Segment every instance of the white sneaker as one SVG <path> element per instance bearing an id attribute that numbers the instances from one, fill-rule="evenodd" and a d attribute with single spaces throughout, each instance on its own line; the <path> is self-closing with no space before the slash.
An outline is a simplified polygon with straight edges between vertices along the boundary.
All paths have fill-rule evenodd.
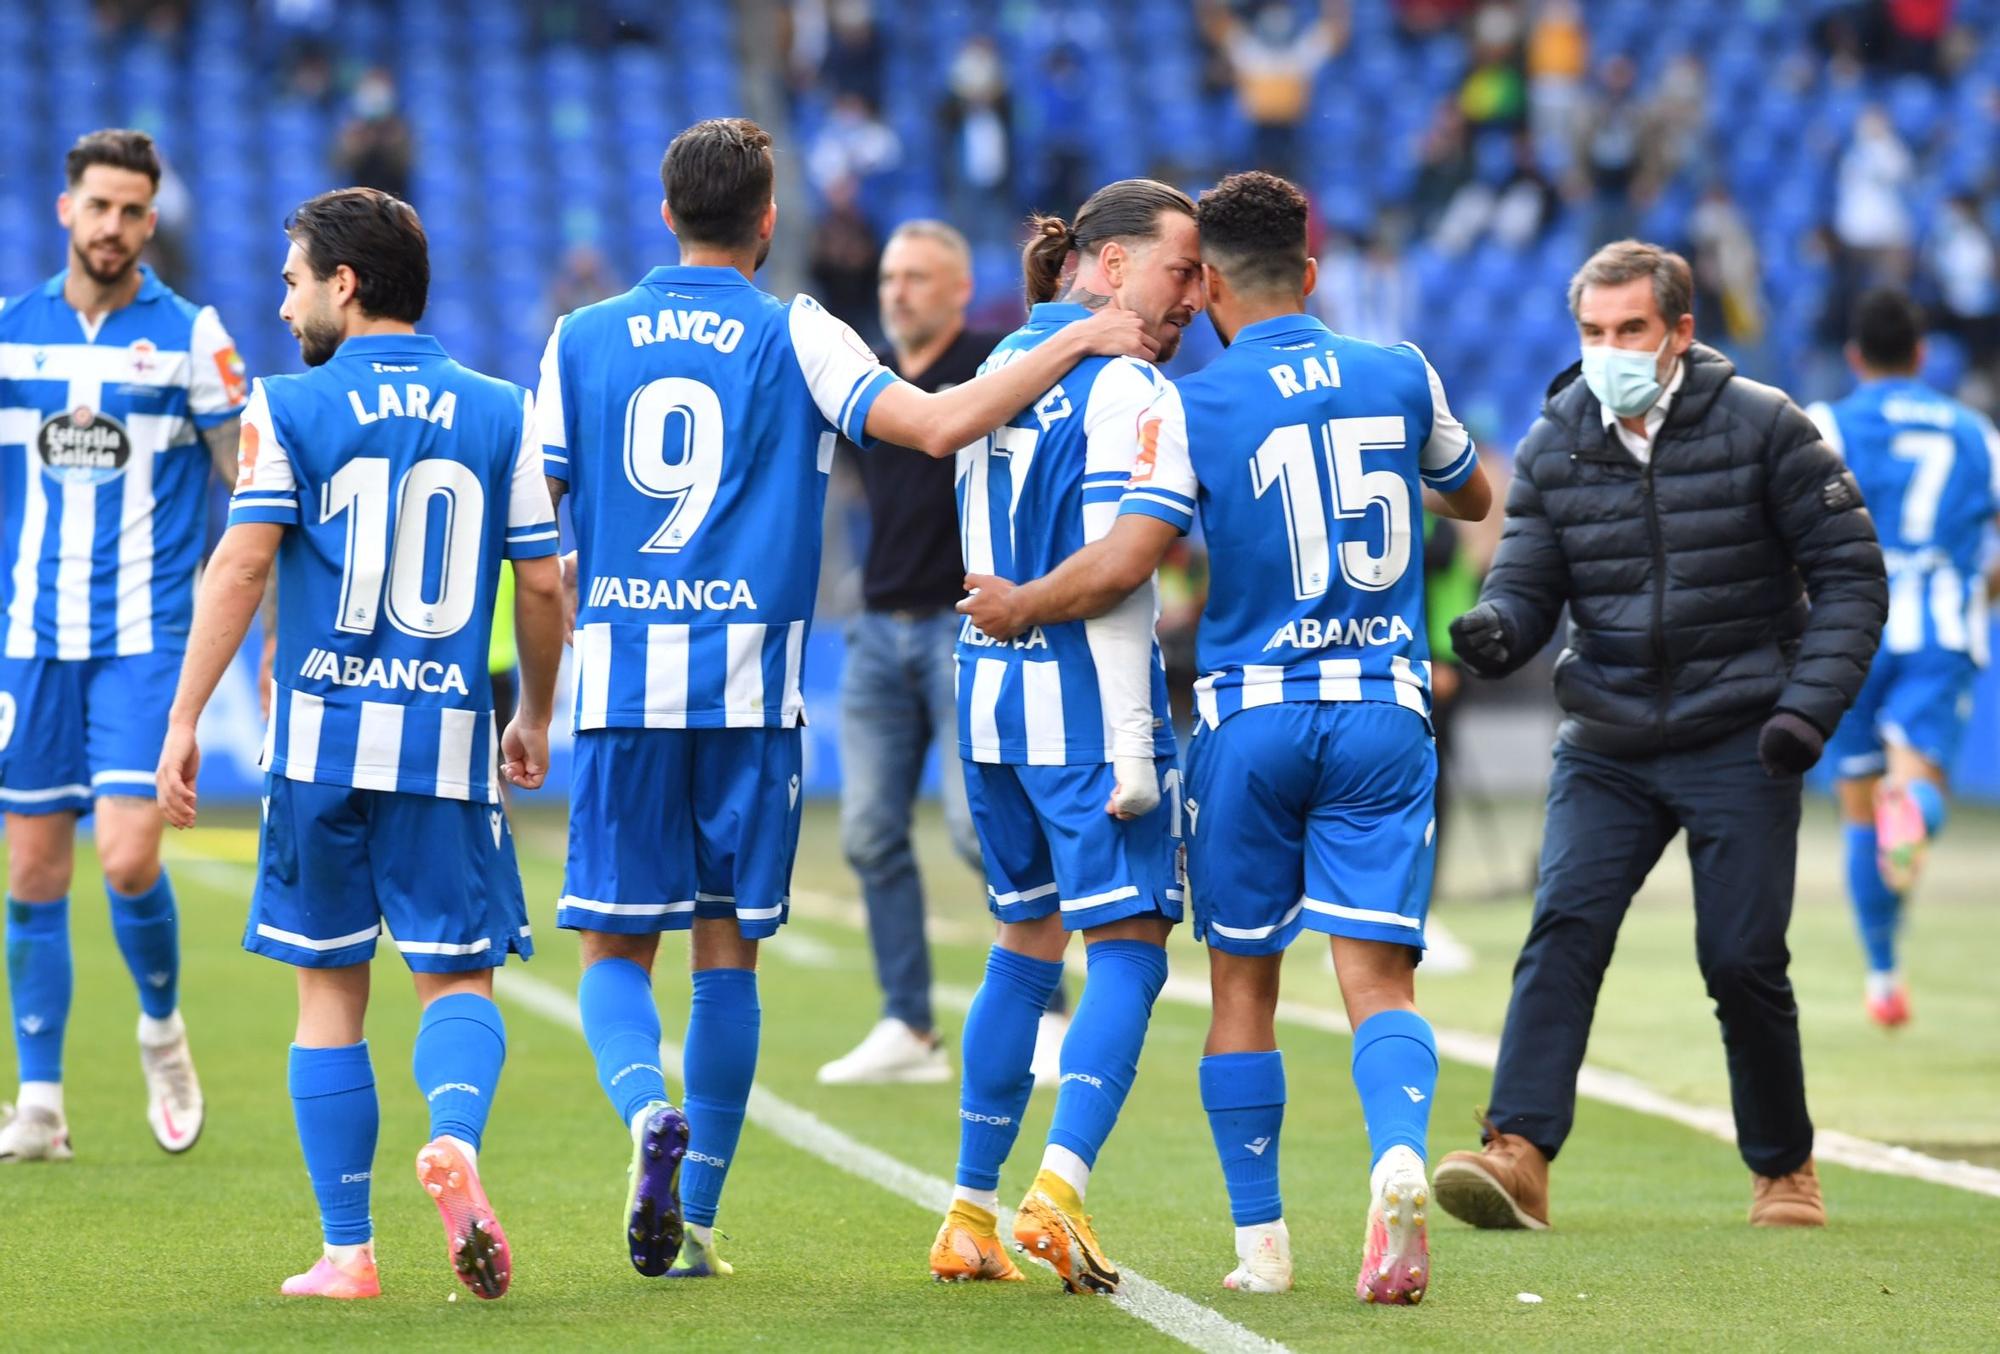
<path id="1" fill-rule="evenodd" d="M 140 1045 L 142 1069 L 148 1088 L 147 1119 L 160 1146 L 169 1153 L 182 1153 L 192 1147 L 201 1134 L 205 1120 L 204 1101 L 190 1053 L 184 1024 L 178 1011 L 169 1018 L 175 1034 L 167 1042 Z"/>
<path id="2" fill-rule="evenodd" d="M 1044 1012 L 1038 1019 L 1036 1042 L 1030 1065 L 1035 1087 L 1053 1087 L 1059 1085 L 1061 1078 L 1061 1050 L 1070 1026 L 1068 1016 Z"/>
<path id="3" fill-rule="evenodd" d="M 1293 1285 L 1293 1267 L 1286 1224 L 1281 1218 L 1272 1223 L 1236 1228 L 1236 1246 L 1239 1265 L 1223 1279 L 1224 1288 L 1251 1293 L 1269 1294 L 1289 1292 Z"/>
<path id="4" fill-rule="evenodd" d="M 896 1018 L 882 1018 L 851 1052 L 820 1067 L 817 1077 L 820 1084 L 837 1085 L 910 1083 L 942 1083 L 952 1078 L 952 1066 L 945 1048 L 935 1036 L 926 1041 L 907 1024 Z"/>
<path id="5" fill-rule="evenodd" d="M 0 1106 L 0 1165 L 30 1161 L 67 1161 L 73 1158 L 65 1117 L 51 1110 L 31 1106 L 15 1111 L 12 1106 Z"/>

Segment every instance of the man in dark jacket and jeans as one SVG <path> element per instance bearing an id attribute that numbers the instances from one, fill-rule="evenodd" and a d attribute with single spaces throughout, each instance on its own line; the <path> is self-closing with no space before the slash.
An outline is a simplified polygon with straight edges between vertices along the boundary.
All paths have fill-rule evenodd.
<path id="1" fill-rule="evenodd" d="M 1693 342 L 1690 268 L 1678 255 L 1632 240 L 1604 246 L 1573 278 L 1569 293 L 1584 359 L 1554 382 L 1540 418 L 1519 448 L 1502 542 L 1477 606 L 1450 627 L 1460 661 L 1480 676 L 1504 676 L 1542 649 L 1566 604 L 1572 619 L 1553 682 L 1564 716 L 1555 752 L 1536 909 L 1516 970 L 1481 1152 L 1451 1153 L 1434 1175 L 1439 1204 L 1476 1227 L 1547 1227 L 1548 1167 L 1573 1125 L 1576 1085 L 1599 988 L 1631 898 L 1678 830 L 1686 830 L 1693 873 L 1697 959 L 1722 1028 L 1740 1152 L 1753 1173 L 1750 1221 L 1764 1225 L 1822 1225 L 1826 1219 L 1815 1168 L 1786 935 L 1792 904 L 1802 779 L 1862 684 L 1887 612 L 1882 554 L 1855 483 L 1803 412 L 1780 391 L 1739 377 L 1723 355 Z"/>

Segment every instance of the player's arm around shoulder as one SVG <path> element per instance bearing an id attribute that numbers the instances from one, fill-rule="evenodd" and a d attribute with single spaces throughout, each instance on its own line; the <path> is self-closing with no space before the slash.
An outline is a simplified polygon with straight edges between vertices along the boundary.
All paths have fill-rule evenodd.
<path id="1" fill-rule="evenodd" d="M 867 437 L 914 448 L 941 459 L 1000 427 L 1058 383 L 1079 362 L 1092 356 L 1151 358 L 1157 349 L 1135 313 L 1105 308 L 1088 319 L 1067 324 L 1021 356 L 948 390 L 928 394 L 903 381 L 890 381 L 871 405 L 864 424 Z"/>

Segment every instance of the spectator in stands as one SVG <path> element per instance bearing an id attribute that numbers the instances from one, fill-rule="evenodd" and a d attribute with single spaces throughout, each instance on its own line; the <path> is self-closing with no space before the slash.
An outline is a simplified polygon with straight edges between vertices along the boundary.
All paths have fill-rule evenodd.
<path id="1" fill-rule="evenodd" d="M 871 106 L 879 106 L 883 96 L 884 49 L 875 21 L 873 0 L 797 0 L 791 11 L 792 36 L 791 63 L 795 87 L 857 96 Z"/>
<path id="2" fill-rule="evenodd" d="M 375 67 L 362 74 L 353 91 L 351 117 L 340 130 L 335 153 L 335 168 L 344 186 L 373 187 L 404 201 L 409 196 L 414 142 L 408 125 L 396 110 L 397 96 L 394 80 L 387 68 Z"/>
<path id="3" fill-rule="evenodd" d="M 569 247 L 559 264 L 556 276 L 550 285 L 547 305 L 549 329 L 558 318 L 624 290 L 610 272 L 602 253 L 591 243 L 578 243 Z"/>
<path id="4" fill-rule="evenodd" d="M 1488 159 L 1497 167 L 1459 188 L 1432 235 L 1433 243 L 1447 255 L 1461 254 L 1487 235 L 1506 248 L 1519 250 L 1534 242 L 1560 206 L 1557 193 L 1541 173 L 1532 137 L 1524 129 L 1505 142 L 1490 140 L 1481 143 L 1481 159 Z"/>
<path id="5" fill-rule="evenodd" d="M 1348 33 L 1345 0 L 1326 0 L 1319 14 L 1302 27 L 1295 9 L 1283 0 L 1264 0 L 1247 23 L 1225 4 L 1207 4 L 1204 20 L 1218 28 L 1219 39 L 1234 72 L 1239 106 L 1252 127 L 1251 166 L 1287 177 L 1298 177 L 1298 130 L 1309 109 L 1314 84 L 1321 67 L 1338 51 Z"/>
<path id="6" fill-rule="evenodd" d="M 1646 114 L 1635 90 L 1637 71 L 1630 59 L 1621 55 L 1607 60 L 1598 72 L 1598 89 L 1578 120 L 1574 165 L 1579 176 L 1578 191 L 1588 204 L 1587 231 L 1591 245 L 1629 236 L 1636 225 L 1638 204 L 1648 187 L 1641 178 L 1649 152 Z"/>
<path id="7" fill-rule="evenodd" d="M 1473 51 L 1471 67 L 1459 90 L 1459 105 L 1470 128 L 1477 134 L 1488 129 L 1509 131 L 1524 124 L 1527 114 L 1527 95 L 1523 69 L 1521 16 L 1511 3 L 1487 3 L 1475 14 L 1470 28 Z"/>
<path id="8" fill-rule="evenodd" d="M 1837 238 L 1854 266 L 1867 277 L 1862 286 L 1897 283 L 1906 280 L 1913 229 L 1907 198 L 1915 175 L 1916 163 L 1881 107 L 1870 105 L 1856 120 L 1853 136 L 1839 163 L 1834 223 Z"/>
<path id="9" fill-rule="evenodd" d="M 1464 120 L 1455 99 L 1445 99 L 1437 105 L 1418 151 L 1418 171 L 1410 204 L 1417 234 L 1427 237 L 1434 232 L 1460 191 L 1473 179 L 1473 161 Z"/>
<path id="10" fill-rule="evenodd" d="M 1333 331 L 1387 346 L 1407 341 L 1415 331 L 1418 318 L 1417 285 L 1402 261 L 1404 223 L 1397 213 L 1384 213 L 1364 240 L 1338 230 L 1330 231 L 1318 267 L 1318 284 L 1308 303 L 1321 320 Z"/>
<path id="11" fill-rule="evenodd" d="M 1858 488 L 1807 416 L 1775 388 L 1739 379 L 1723 354 L 1694 342 L 1693 275 L 1678 255 L 1629 239 L 1598 250 L 1572 278 L 1569 297 L 1583 359 L 1559 377 L 1517 455 L 1502 542 L 1475 607 L 1450 627 L 1455 654 L 1474 673 L 1495 678 L 1516 670 L 1545 647 L 1566 607 L 1571 621 L 1553 680 L 1564 717 L 1555 753 L 1534 916 L 1515 971 L 1481 1152 L 1453 1152 L 1435 1171 L 1437 1203 L 1477 1227 L 1547 1227 L 1549 1165 L 1567 1138 L 1598 991 L 1632 898 L 1675 835 L 1685 829 L 1694 879 L 1695 954 L 1722 1029 L 1740 1154 L 1753 1173 L 1750 1222 L 1775 1226 L 1824 1225 L 1786 941 L 1792 905 L 1803 779 L 1861 686 L 1888 610 L 1883 557 Z"/>
<path id="12" fill-rule="evenodd" d="M 1752 230 L 1724 183 L 1712 181 L 1691 216 L 1689 231 L 1693 252 L 1696 326 L 1703 332 L 1727 336 L 1733 345 L 1752 349 L 1763 340 L 1764 316 L 1759 255 Z"/>
<path id="13" fill-rule="evenodd" d="M 824 125 L 808 150 L 807 167 L 813 185 L 823 193 L 831 193 L 833 185 L 845 179 L 859 185 L 875 176 L 892 170 L 902 161 L 902 141 L 862 95 L 849 92 L 838 95 Z"/>
<path id="14" fill-rule="evenodd" d="M 1944 203 L 1926 246 L 1925 263 L 1939 300 L 1937 311 L 1943 327 L 1965 347 L 1970 362 L 1982 369 L 1989 367 L 2000 352 L 2000 275 L 1994 239 L 1982 220 L 1977 199 L 1961 193 Z"/>
<path id="15" fill-rule="evenodd" d="M 1026 205 L 1052 214 L 1070 211 L 1092 191 L 1089 105 L 1092 95 L 1084 50 L 1067 40 L 1054 43 L 1045 55 L 1039 76 L 1024 83 L 1016 109 L 1021 119 L 1023 155 L 1034 170 L 1020 186 L 1026 195 Z"/>
<path id="16" fill-rule="evenodd" d="M 949 93 L 940 118 L 951 139 L 945 165 L 952 216 L 969 230 L 981 244 L 1010 242 L 1013 228 L 1013 204 L 1003 202 L 1011 171 L 1012 100 L 1000 51 L 991 39 L 982 35 L 969 39 L 953 61 L 949 75 Z"/>
<path id="17" fill-rule="evenodd" d="M 1547 0 L 1538 9 L 1527 41 L 1526 62 L 1530 126 L 1539 155 L 1547 163 L 1566 162 L 1573 142 L 1576 119 L 1583 97 L 1585 77 L 1589 68 L 1589 40 L 1576 0 Z"/>
<path id="18" fill-rule="evenodd" d="M 911 840 L 914 803 L 929 750 L 939 750 L 945 823 L 955 850 L 977 872 L 981 855 L 967 806 L 957 743 L 954 661 L 963 568 L 958 540 L 953 465 L 897 446 L 876 446 L 856 456 L 872 522 L 863 575 L 864 611 L 849 622 L 841 699 L 841 837 L 846 857 L 860 879 L 877 976 L 884 998 L 882 1017 L 856 1048 L 818 1071 L 823 1083 L 942 1082 L 951 1078 L 951 1062 L 934 1026 L 923 886 Z M 901 376 L 930 392 L 971 379 L 1000 336 L 967 332 L 964 315 L 972 293 L 970 249 L 962 234 L 940 221 L 912 221 L 897 227 L 881 257 L 878 318 L 891 346 L 882 359 Z M 971 877 L 954 881 L 970 892 Z"/>
<path id="19" fill-rule="evenodd" d="M 860 207 L 858 187 L 853 178 L 840 178 L 825 187 L 825 207 L 815 226 L 808 260 L 814 296 L 831 313 L 849 321 L 873 342 L 876 332 L 870 317 L 874 313 L 877 267 L 880 251 L 877 234 Z"/>

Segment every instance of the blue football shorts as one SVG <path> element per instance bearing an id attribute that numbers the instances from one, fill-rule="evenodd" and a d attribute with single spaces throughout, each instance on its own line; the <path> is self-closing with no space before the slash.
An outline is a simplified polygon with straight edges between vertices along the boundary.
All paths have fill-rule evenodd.
<path id="1" fill-rule="evenodd" d="M 1027 765 L 963 762 L 968 801 L 982 851 L 991 913 L 1002 922 L 1025 921 L 1060 913 L 1066 931 L 1083 931 L 1128 917 L 1158 915 L 1177 923 L 1183 916 L 1185 889 L 1181 857 L 1182 813 L 1180 777 L 1174 757 L 1156 759 L 1163 797 L 1155 809 L 1134 819 L 1120 820 L 1105 812 L 1115 781 L 1111 764 Z"/>
<path id="2" fill-rule="evenodd" d="M 745 940 L 772 936 L 788 917 L 790 884 L 800 825 L 801 730 L 764 728 L 674 730 L 617 728 L 577 732 L 574 745 L 568 855 L 557 921 L 561 928 L 632 934 L 689 929 L 695 917 L 734 918 Z"/>
<path id="3" fill-rule="evenodd" d="M 1944 650 L 1926 649 L 1902 654 L 1878 650 L 1858 696 L 1827 743 L 1826 756 L 1838 778 L 1859 778 L 1880 775 L 1885 769 L 1885 741 L 1906 747 L 1945 771 L 1951 770 L 1972 712 L 1978 666 L 1968 654 Z"/>
<path id="4" fill-rule="evenodd" d="M 182 657 L 178 651 L 157 651 L 146 654 L 86 660 L 44 658 L 0 659 L 0 810 L 17 814 L 89 813 L 96 797 L 108 795 L 155 796 L 155 776 Z"/>
<path id="5" fill-rule="evenodd" d="M 302 968 L 333 968 L 368 962 L 384 929 L 413 972 L 446 973 L 501 966 L 510 951 L 526 959 L 533 950 L 510 826 L 501 805 L 307 782 L 266 775 L 257 880 L 243 942 L 246 949 Z"/>
<path id="6" fill-rule="evenodd" d="M 1356 939 L 1387 941 L 1421 949 L 1434 872 L 1436 752 L 1433 736 L 1422 715 L 1398 705 L 1368 702 L 1289 702 L 1249 708 L 1197 733 L 1190 750 L 1187 794 L 1189 878 L 1199 939 L 1226 952 L 1250 955 L 1279 953 L 1304 929 Z"/>

